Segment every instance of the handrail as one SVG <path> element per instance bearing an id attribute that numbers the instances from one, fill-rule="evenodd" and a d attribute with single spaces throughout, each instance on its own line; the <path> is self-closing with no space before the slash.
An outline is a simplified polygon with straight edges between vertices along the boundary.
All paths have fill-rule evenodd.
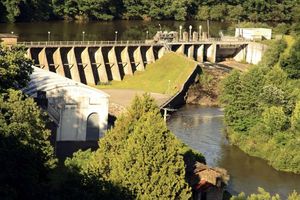
<path id="1" fill-rule="evenodd" d="M 155 45 L 163 45 L 167 43 L 168 44 L 178 44 L 191 43 L 191 44 L 195 43 L 199 43 L 204 42 L 202 43 L 213 42 L 225 42 L 223 43 L 232 42 L 250 42 L 249 40 L 238 38 L 229 39 L 215 38 L 209 38 L 205 39 L 201 39 L 196 41 L 182 41 L 184 40 L 178 41 L 174 41 L 170 42 L 164 41 L 160 41 L 156 43 L 150 43 L 143 40 L 139 40 L 115 41 L 40 41 L 22 42 L 18 42 L 19 45 L 30 46 L 99 46 L 112 45 L 116 46 L 131 45 L 150 45 L 148 44 Z"/>
<path id="2" fill-rule="evenodd" d="M 139 44 L 145 44 L 145 41 L 139 41 L 141 40 L 135 41 L 131 41 L 127 40 L 129 41 L 40 41 L 22 42 L 18 42 L 18 44 L 28 46 L 46 46 L 57 45 L 64 46 L 62 45 L 70 46 L 74 46 L 74 45 L 78 46 L 82 46 L 101 45 L 120 45 Z"/>

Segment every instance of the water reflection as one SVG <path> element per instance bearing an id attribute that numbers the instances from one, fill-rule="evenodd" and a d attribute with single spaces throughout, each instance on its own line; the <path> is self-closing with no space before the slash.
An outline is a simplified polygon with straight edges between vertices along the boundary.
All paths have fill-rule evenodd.
<path id="1" fill-rule="evenodd" d="M 205 155 L 208 164 L 212 166 L 218 166 L 226 168 L 231 176 L 228 189 L 234 194 L 244 191 L 247 194 L 256 192 L 258 187 L 262 187 L 273 194 L 277 193 L 281 195 L 283 200 L 295 189 L 300 193 L 300 175 L 291 174 L 277 171 L 269 166 L 264 160 L 248 156 L 236 147 L 229 144 L 223 133 L 223 114 L 221 110 L 217 108 L 211 108 L 187 105 L 174 114 L 171 118 L 168 123 L 169 128 L 181 139 L 187 144 L 193 148 L 201 152 Z"/>
<path id="2" fill-rule="evenodd" d="M 189 21 L 185 22 L 171 21 L 134 21 L 118 20 L 120 21 L 102 22 L 94 22 L 82 23 L 58 21 L 48 22 L 32 22 L 26 23 L 4 24 L 0 24 L 0 32 L 13 32 L 19 35 L 21 41 L 33 41 L 48 40 L 48 30 L 51 34 L 51 40 L 70 40 L 82 40 L 82 32 L 85 31 L 85 40 L 115 40 L 115 31 L 118 31 L 118 40 L 144 40 L 147 36 L 147 30 L 149 33 L 149 38 L 154 36 L 156 32 L 160 29 L 159 24 L 161 25 L 162 30 L 173 31 L 179 31 L 179 26 L 183 25 L 183 31 L 188 31 L 188 26 L 193 25 L 193 31 L 198 31 L 200 24 L 202 27 L 202 31 L 207 31 L 206 22 L 198 21 Z M 210 32 L 213 37 L 218 36 L 219 30 L 227 30 L 229 24 L 224 22 L 210 22 Z"/>

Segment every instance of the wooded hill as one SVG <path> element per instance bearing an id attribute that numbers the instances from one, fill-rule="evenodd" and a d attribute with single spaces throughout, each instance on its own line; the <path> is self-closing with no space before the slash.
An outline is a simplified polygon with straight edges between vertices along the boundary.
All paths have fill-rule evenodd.
<path id="1" fill-rule="evenodd" d="M 176 20 L 187 20 L 191 19 L 202 20 L 212 20 L 251 21 L 255 22 L 260 21 L 285 22 L 290 22 L 294 20 L 296 15 L 300 15 L 300 0 L 271 0 L 267 1 L 259 0 L 215 0 L 217 1 L 209 0 L 144 0 L 8 0 L 2 0 L 0 3 L 0 22 L 31 21 L 43 21 L 56 19 L 79 20 L 102 20 L 125 19 L 163 20 L 165 19 Z"/>

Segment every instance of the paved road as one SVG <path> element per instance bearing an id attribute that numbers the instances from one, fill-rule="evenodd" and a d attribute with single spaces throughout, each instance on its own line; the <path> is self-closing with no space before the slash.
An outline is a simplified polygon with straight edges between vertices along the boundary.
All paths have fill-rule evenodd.
<path id="1" fill-rule="evenodd" d="M 110 113 L 117 114 L 129 106 L 136 95 L 141 95 L 146 92 L 141 90 L 127 89 L 100 89 L 104 92 L 110 95 L 109 101 L 111 106 L 110 107 Z M 155 99 L 158 106 L 162 105 L 165 102 L 172 96 L 158 93 L 150 93 L 151 96 Z"/>

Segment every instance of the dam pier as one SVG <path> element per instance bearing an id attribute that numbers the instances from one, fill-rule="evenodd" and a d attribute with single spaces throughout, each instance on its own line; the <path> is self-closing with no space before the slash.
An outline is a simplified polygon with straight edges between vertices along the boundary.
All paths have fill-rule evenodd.
<path id="1" fill-rule="evenodd" d="M 199 62 L 208 62 L 215 63 L 223 61 L 227 59 L 232 59 L 236 61 L 244 61 L 249 63 L 256 64 L 260 61 L 263 54 L 266 48 L 264 45 L 239 38 L 234 38 L 230 40 L 222 40 L 218 38 L 207 38 L 209 39 L 198 41 L 186 41 L 182 42 L 176 41 L 169 42 L 165 41 L 154 42 L 144 41 L 54 41 L 32 42 L 20 42 L 17 44 L 24 45 L 27 49 L 27 57 L 33 59 L 35 66 L 54 72 L 60 75 L 88 85 L 105 84 L 113 80 L 121 81 L 125 75 L 133 75 L 135 71 L 144 71 L 147 64 L 152 63 L 163 56 L 166 52 L 171 51 L 184 55 Z"/>

